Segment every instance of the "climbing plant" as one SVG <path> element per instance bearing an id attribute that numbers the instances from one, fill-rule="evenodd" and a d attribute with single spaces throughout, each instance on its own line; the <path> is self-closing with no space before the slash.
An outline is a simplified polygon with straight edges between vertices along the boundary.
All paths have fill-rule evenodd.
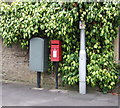
<path id="1" fill-rule="evenodd" d="M 87 80 L 88 84 L 93 85 L 91 86 L 99 85 L 102 90 L 102 91 L 106 92 L 114 87 L 118 80 L 118 76 L 119 72 L 116 69 L 115 63 L 114 60 L 114 49 L 113 42 L 117 35 L 117 28 L 119 23 L 120 17 L 119 7 L 116 6 L 119 4 L 101 3 L 90 3 L 89 5 L 85 3 L 81 6 L 85 7 L 83 11 L 81 7 L 82 16 L 81 14 L 81 19 L 85 20 L 87 24 L 86 25 L 86 36 L 88 60 L 89 62 L 87 66 L 88 73 Z"/>
<path id="2" fill-rule="evenodd" d="M 1 7 L 0 16 L 1 20 L 0 29 L 4 44 L 9 46 L 14 43 L 19 43 L 22 48 L 29 48 L 29 39 L 36 36 L 48 38 L 50 40 L 57 39 L 62 41 L 63 55 L 63 60 L 60 64 L 59 72 L 62 74 L 62 79 L 65 84 L 73 85 L 78 84 L 79 80 L 78 70 L 79 64 L 78 60 L 80 47 L 80 31 L 78 27 L 78 21 L 83 19 L 86 23 L 86 43 L 87 59 L 88 57 L 87 64 L 87 84 L 93 86 L 99 86 L 103 92 L 107 92 L 115 87 L 119 80 L 118 78 L 119 72 L 114 61 L 114 57 L 113 42 L 117 35 L 117 28 L 119 24 L 120 16 L 119 4 L 115 2 L 110 3 L 104 2 L 78 2 L 80 3 L 72 2 L 54 2 L 44 2 L 37 3 L 39 2 L 14 2 L 10 4 L 5 3 L 1 3 Z M 50 66 L 54 65 L 50 63 Z"/>

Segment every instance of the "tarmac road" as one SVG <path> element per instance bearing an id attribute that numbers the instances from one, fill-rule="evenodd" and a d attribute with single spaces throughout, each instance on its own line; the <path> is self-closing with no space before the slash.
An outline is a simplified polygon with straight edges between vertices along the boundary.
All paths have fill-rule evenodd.
<path id="1" fill-rule="evenodd" d="M 76 91 L 64 91 L 64 90 L 57 92 L 53 88 L 53 90 L 44 89 L 42 90 L 38 90 L 32 89 L 33 87 L 31 86 L 19 84 L 3 83 L 2 88 L 2 106 L 118 106 L 118 96 L 109 94 L 103 94 L 99 92 L 93 92 L 89 93 L 89 92 L 85 95 L 81 95 Z"/>

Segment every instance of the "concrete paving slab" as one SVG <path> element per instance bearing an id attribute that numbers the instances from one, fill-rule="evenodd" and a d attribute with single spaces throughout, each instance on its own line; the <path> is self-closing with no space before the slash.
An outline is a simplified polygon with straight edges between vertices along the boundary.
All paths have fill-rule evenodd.
<path id="1" fill-rule="evenodd" d="M 44 88 L 39 88 L 34 87 L 34 88 L 31 89 L 35 90 L 44 90 Z"/>
<path id="2" fill-rule="evenodd" d="M 55 89 L 51 89 L 48 91 L 52 92 L 63 93 L 67 93 L 69 91 L 67 90 Z"/>

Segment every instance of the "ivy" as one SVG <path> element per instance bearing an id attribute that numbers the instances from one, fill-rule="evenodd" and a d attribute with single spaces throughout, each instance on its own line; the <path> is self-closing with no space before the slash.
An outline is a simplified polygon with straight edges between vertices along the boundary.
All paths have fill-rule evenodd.
<path id="1" fill-rule="evenodd" d="M 60 66 L 59 71 L 62 75 L 62 79 L 65 84 L 73 85 L 78 84 L 79 80 L 78 70 L 79 64 L 78 60 L 80 47 L 80 31 L 78 27 L 78 21 L 83 19 L 86 23 L 86 43 L 87 59 L 88 57 L 87 64 L 87 84 L 93 86 L 99 86 L 104 93 L 108 92 L 108 90 L 112 90 L 119 81 L 118 76 L 119 78 L 119 70 L 116 65 L 114 61 L 114 57 L 113 42 L 117 35 L 117 28 L 120 22 L 120 6 L 116 2 L 112 3 L 102 2 L 81 2 L 77 3 L 59 2 L 60 3 L 54 2 L 39 2 L 41 3 L 35 2 L 11 2 L 13 4 L 1 3 L 1 9 L 0 13 L 1 15 L 0 32 L 3 39 L 4 44 L 9 46 L 15 43 L 19 43 L 22 48 L 28 48 L 29 44 L 29 40 L 33 37 L 37 36 L 42 37 L 46 37 L 50 40 L 57 39 L 62 41 L 63 55 L 63 61 L 59 64 Z M 53 63 L 49 63 L 50 66 L 53 66 Z"/>

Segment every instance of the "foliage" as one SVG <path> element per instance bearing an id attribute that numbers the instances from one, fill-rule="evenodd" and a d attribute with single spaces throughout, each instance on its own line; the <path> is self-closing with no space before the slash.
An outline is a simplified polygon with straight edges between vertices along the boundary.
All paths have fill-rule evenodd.
<path id="1" fill-rule="evenodd" d="M 86 11 L 83 11 L 81 17 L 81 19 L 85 20 L 87 24 L 85 25 L 87 26 L 86 30 L 86 34 L 87 50 L 89 64 L 87 65 L 88 73 L 87 80 L 88 84 L 93 85 L 91 86 L 99 85 L 103 92 L 106 92 L 114 87 L 118 80 L 118 76 L 119 72 L 118 71 L 115 67 L 116 67 L 114 61 L 114 51 L 113 42 L 117 35 L 117 31 L 116 27 L 118 27 L 118 23 L 117 23 L 120 17 L 119 7 L 117 7 L 117 4 L 101 3 L 91 3 L 93 4 L 85 5 L 87 4 L 81 5 L 85 7 Z"/>
<path id="2" fill-rule="evenodd" d="M 94 87 L 97 85 L 101 88 L 104 93 L 114 88 L 118 81 L 118 70 L 115 65 L 114 60 L 113 41 L 117 35 L 117 30 L 116 28 L 118 25 L 120 14 L 119 8 L 118 4 L 114 3 L 93 3 L 95 2 L 87 3 L 82 2 L 80 3 L 67 3 L 63 2 L 58 3 L 50 2 L 39 2 L 41 3 L 33 2 L 25 2 L 27 3 L 19 2 L 14 2 L 10 5 L 6 3 L 1 3 L 1 10 L 0 14 L 2 14 L 1 19 L 1 24 L 0 26 L 1 30 L 1 34 L 4 40 L 4 44 L 9 45 L 15 43 L 19 43 L 22 48 L 28 47 L 30 38 L 37 36 L 50 38 L 48 40 L 57 39 L 62 41 L 63 55 L 63 60 L 60 64 L 59 72 L 62 73 L 62 78 L 65 84 L 73 85 L 79 83 L 78 75 L 78 71 L 79 63 L 78 61 L 80 41 L 80 37 L 79 35 L 80 31 L 78 27 L 78 21 L 83 19 L 86 23 L 86 43 L 87 59 L 88 57 L 87 64 L 87 83 Z M 50 67 L 54 65 L 50 63 Z"/>

